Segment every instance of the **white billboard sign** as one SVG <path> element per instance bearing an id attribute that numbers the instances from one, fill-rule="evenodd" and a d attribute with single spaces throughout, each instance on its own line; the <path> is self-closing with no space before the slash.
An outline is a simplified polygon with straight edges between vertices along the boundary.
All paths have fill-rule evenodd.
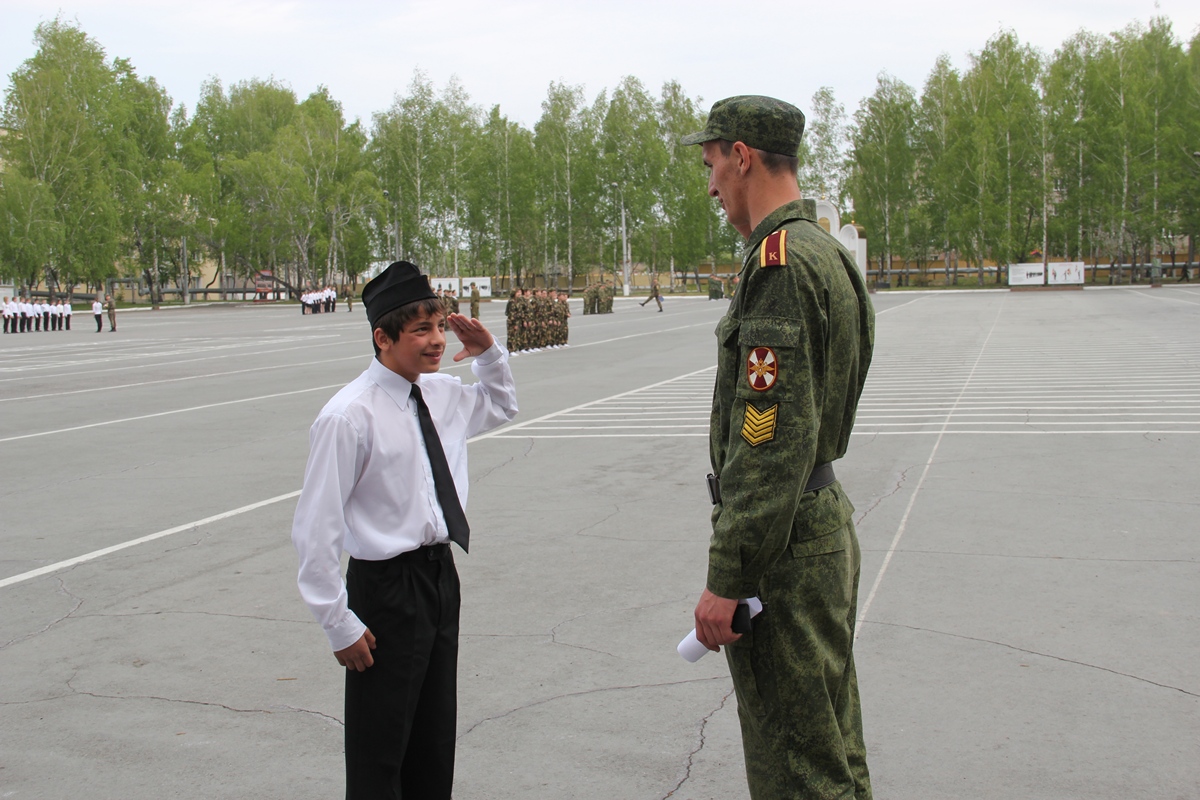
<path id="1" fill-rule="evenodd" d="M 430 277 L 430 286 L 436 291 L 451 289 L 459 295 L 459 279 L 455 278 L 448 278 Z"/>
<path id="2" fill-rule="evenodd" d="M 462 296 L 469 298 L 470 294 L 470 286 L 473 282 L 478 289 L 481 297 L 492 297 L 491 286 L 492 277 L 464 277 L 461 279 L 462 287 Z"/>
<path id="3" fill-rule="evenodd" d="M 1049 285 L 1084 284 L 1084 262 L 1061 262 L 1049 264 L 1047 274 L 1047 281 Z"/>
<path id="4" fill-rule="evenodd" d="M 1010 264 L 1007 268 L 1009 286 L 1045 285 L 1045 269 L 1041 263 L 1035 264 Z"/>

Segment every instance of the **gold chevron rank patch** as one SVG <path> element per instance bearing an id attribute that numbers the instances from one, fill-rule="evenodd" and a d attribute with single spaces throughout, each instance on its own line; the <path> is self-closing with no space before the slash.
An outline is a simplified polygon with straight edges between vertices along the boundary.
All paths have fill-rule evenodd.
<path id="1" fill-rule="evenodd" d="M 774 405 L 764 411 L 760 411 L 747 401 L 745 408 L 744 422 L 741 432 L 742 437 L 753 447 L 773 439 L 776 425 L 779 404 Z"/>

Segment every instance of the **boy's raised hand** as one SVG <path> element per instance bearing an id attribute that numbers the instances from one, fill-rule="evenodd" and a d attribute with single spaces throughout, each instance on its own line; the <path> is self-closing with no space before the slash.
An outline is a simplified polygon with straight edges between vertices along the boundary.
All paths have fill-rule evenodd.
<path id="1" fill-rule="evenodd" d="M 459 339 L 463 346 L 463 350 L 454 355 L 453 360 L 458 362 L 469 356 L 478 356 L 490 348 L 494 342 L 494 338 L 478 319 L 472 319 L 460 314 L 450 314 L 447 318 L 447 324 Z"/>

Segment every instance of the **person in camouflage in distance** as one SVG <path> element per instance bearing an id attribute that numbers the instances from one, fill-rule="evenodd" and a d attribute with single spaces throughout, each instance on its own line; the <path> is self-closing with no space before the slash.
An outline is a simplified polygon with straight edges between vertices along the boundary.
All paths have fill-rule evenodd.
<path id="1" fill-rule="evenodd" d="M 569 346 L 569 319 L 571 316 L 569 301 L 569 296 L 565 293 L 559 293 L 561 323 L 560 346 Z"/>
<path id="2" fill-rule="evenodd" d="M 512 289 L 505 309 L 507 334 L 506 347 L 513 355 L 521 350 L 520 343 L 520 318 L 518 306 L 518 301 L 520 293 L 520 289 Z"/>
<path id="3" fill-rule="evenodd" d="M 746 239 L 740 285 L 717 328 L 718 360 L 710 429 L 710 456 L 720 489 L 713 511 L 707 582 L 695 612 L 698 639 L 712 650 L 724 645 L 736 691 L 749 789 L 753 800 L 788 798 L 823 800 L 872 799 L 853 653 L 861 556 L 848 500 L 830 463 L 844 456 L 873 351 L 874 311 L 854 258 L 816 223 L 814 201 L 802 200 L 796 182 L 797 155 L 804 126 L 803 114 L 793 106 L 767 97 L 739 96 L 714 104 L 704 131 L 684 138 L 682 144 L 702 144 L 704 161 L 710 172 L 709 193 L 720 200 L 730 222 Z M 758 595 L 765 607 L 749 634 L 734 634 L 730 623 L 738 599 Z"/>
<path id="4" fill-rule="evenodd" d="M 535 349 L 542 349 L 548 347 L 550 342 L 550 333 L 553 323 L 553 316 L 551 304 L 546 289 L 541 289 L 536 292 L 531 305 L 531 313 L 533 324 L 533 345 Z"/>
<path id="5" fill-rule="evenodd" d="M 470 285 L 470 310 L 472 319 L 478 319 L 480 311 L 480 302 L 481 298 L 479 289 L 473 281 Z"/>
<path id="6" fill-rule="evenodd" d="M 648 297 L 639 305 L 643 307 L 653 300 L 657 303 L 658 309 L 661 313 L 662 309 L 662 298 L 659 284 L 656 276 L 652 278 Z"/>

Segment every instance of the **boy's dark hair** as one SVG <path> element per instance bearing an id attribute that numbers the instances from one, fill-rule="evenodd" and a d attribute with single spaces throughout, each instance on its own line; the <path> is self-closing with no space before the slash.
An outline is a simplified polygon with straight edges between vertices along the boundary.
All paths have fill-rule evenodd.
<path id="1" fill-rule="evenodd" d="M 376 357 L 381 353 L 379 346 L 374 341 L 374 328 L 381 329 L 391 341 L 396 341 L 405 325 L 414 319 L 423 318 L 437 314 L 446 315 L 445 307 L 443 301 L 437 298 L 427 298 L 403 305 L 383 315 L 377 322 L 372 330 L 372 343 Z"/>

